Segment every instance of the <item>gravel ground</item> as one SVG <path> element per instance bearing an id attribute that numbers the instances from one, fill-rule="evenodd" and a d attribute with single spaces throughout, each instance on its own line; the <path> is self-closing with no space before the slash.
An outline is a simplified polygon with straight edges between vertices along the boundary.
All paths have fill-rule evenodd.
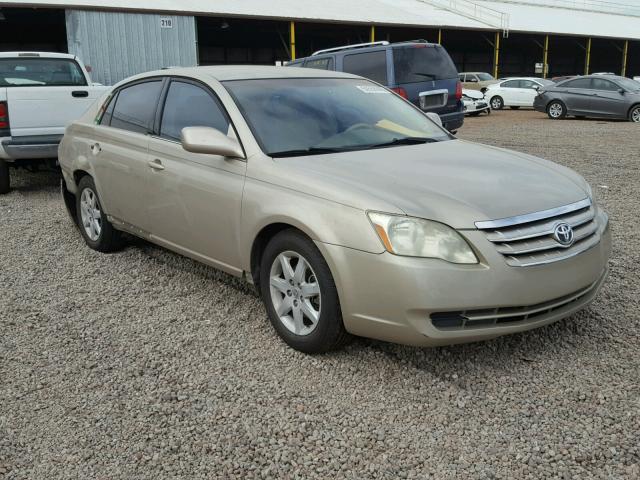
<path id="1" fill-rule="evenodd" d="M 535 112 L 507 111 L 468 120 L 459 137 L 538 154 L 576 169 L 590 181 L 612 218 L 614 242 L 610 279 L 593 305 L 586 311 L 549 327 L 484 343 L 433 349 L 419 349 L 359 339 L 342 351 L 313 358 L 284 347 L 272 330 L 253 289 L 226 275 L 141 241 L 132 242 L 123 252 L 104 256 L 87 248 L 67 218 L 53 174 L 16 174 L 13 191 L 0 199 L 0 479 L 98 478 L 103 479 L 214 478 L 506 478 L 640 478 L 640 341 L 639 299 L 640 229 L 636 215 L 640 210 L 638 151 L 640 128 L 629 123 L 569 120 L 554 122 Z"/>

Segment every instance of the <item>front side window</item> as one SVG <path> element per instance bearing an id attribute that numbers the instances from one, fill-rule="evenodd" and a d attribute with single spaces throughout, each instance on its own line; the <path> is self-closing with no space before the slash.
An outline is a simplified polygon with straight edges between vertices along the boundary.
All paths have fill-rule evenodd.
<path id="1" fill-rule="evenodd" d="M 327 70 L 333 70 L 333 58 L 329 57 L 324 58 L 316 59 L 308 59 L 304 65 L 305 68 L 311 68 Z"/>
<path id="2" fill-rule="evenodd" d="M 9 87 L 18 86 L 22 87 L 37 86 L 86 86 L 87 82 L 85 77 L 77 62 L 71 59 L 26 57 L 20 57 L 16 58 L 4 58 L 0 59 L 0 87 Z"/>
<path id="3" fill-rule="evenodd" d="M 228 81 L 223 83 L 238 105 L 258 142 L 265 153 L 275 157 L 307 155 L 379 148 L 387 146 L 450 140 L 448 133 L 428 119 L 424 114 L 385 88 L 368 81 L 359 79 L 329 79 L 305 78 L 301 79 L 271 79 Z"/>
<path id="4" fill-rule="evenodd" d="M 395 76 L 395 80 L 397 84 L 421 82 L 448 79 L 455 79 L 459 76 L 457 70 L 450 57 L 444 48 L 438 45 L 430 45 L 418 43 L 413 45 L 393 48 L 393 52 Z M 472 75 L 467 75 L 468 82 L 471 79 Z"/>
<path id="5" fill-rule="evenodd" d="M 364 77 L 385 85 L 387 84 L 387 73 L 386 50 L 377 51 L 346 55 L 343 60 L 343 71 Z"/>
<path id="6" fill-rule="evenodd" d="M 116 128 L 127 130 L 138 133 L 146 134 L 151 131 L 156 110 L 162 86 L 162 82 L 158 80 L 135 84 L 121 89 L 118 94 L 111 118 L 110 126 Z"/>
<path id="7" fill-rule="evenodd" d="M 229 121 L 218 101 L 208 92 L 204 89 L 191 83 L 176 81 L 172 81 L 169 88 L 163 111 L 160 130 L 160 136 L 172 140 L 180 140 L 182 129 L 186 127 L 199 126 L 212 127 L 227 135 L 229 128 Z"/>
<path id="8" fill-rule="evenodd" d="M 567 88 L 584 89 L 592 89 L 591 83 L 591 79 L 587 78 L 582 78 L 580 79 L 571 80 L 558 85 L 561 87 Z"/>

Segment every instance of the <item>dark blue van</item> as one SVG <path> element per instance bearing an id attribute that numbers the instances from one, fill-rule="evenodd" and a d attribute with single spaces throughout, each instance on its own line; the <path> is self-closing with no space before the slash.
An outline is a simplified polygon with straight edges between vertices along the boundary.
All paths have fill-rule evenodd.
<path id="1" fill-rule="evenodd" d="M 319 51 L 308 57 L 289 62 L 286 66 L 333 70 L 356 74 L 370 79 L 388 87 L 426 112 L 437 112 L 447 130 L 454 131 L 463 125 L 464 119 L 462 96 L 462 89 L 457 70 L 447 51 L 440 45 L 421 40 L 399 43 L 377 42 L 333 48 Z"/>

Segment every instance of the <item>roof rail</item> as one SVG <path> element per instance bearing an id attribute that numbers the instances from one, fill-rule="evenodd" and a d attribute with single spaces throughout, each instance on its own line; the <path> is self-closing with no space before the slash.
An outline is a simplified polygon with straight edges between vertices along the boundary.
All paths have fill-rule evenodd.
<path id="1" fill-rule="evenodd" d="M 362 43 L 349 45 L 348 45 L 326 49 L 321 50 L 314 52 L 311 56 L 322 54 L 335 52 L 344 50 L 369 47 L 376 46 L 389 45 L 389 41 L 379 41 L 375 42 Z"/>

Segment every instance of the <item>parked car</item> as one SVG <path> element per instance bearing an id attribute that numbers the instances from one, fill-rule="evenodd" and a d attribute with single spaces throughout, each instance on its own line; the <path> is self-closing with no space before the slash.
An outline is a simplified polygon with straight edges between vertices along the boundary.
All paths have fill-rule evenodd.
<path id="1" fill-rule="evenodd" d="M 66 130 L 59 152 L 63 175 L 63 196 L 89 248 L 107 253 L 122 246 L 121 231 L 130 233 L 255 283 L 274 329 L 289 346 L 309 353 L 339 347 L 352 334 L 411 345 L 436 345 L 481 340 L 542 326 L 570 315 L 592 302 L 606 276 L 611 243 L 607 215 L 595 202 L 589 186 L 581 176 L 567 168 L 531 156 L 458 140 L 422 111 L 376 83 L 360 77 L 332 71 L 248 66 L 220 66 L 156 71 L 126 79 Z"/>
<path id="2" fill-rule="evenodd" d="M 462 99 L 462 89 L 456 68 L 447 52 L 441 45 L 429 43 L 423 40 L 389 44 L 385 41 L 345 46 L 316 51 L 312 56 L 292 61 L 286 66 L 340 71 L 363 76 L 386 86 L 424 111 L 437 113 L 448 130 L 455 131 L 463 125 L 464 117 Z"/>
<path id="3" fill-rule="evenodd" d="M 489 105 L 485 98 L 484 94 L 480 91 L 463 89 L 463 95 L 464 111 L 465 115 L 473 116 L 477 116 L 484 112 L 485 113 L 490 114 L 491 110 Z"/>
<path id="4" fill-rule="evenodd" d="M 566 75 L 562 76 L 557 76 L 552 78 L 551 80 L 555 83 L 559 83 L 566 80 L 570 79 L 575 78 L 580 75 Z"/>
<path id="5" fill-rule="evenodd" d="M 21 167 L 36 168 L 47 165 L 55 165 L 58 145 L 67 123 L 80 117 L 89 106 L 106 91 L 107 87 L 92 84 L 87 70 L 77 57 L 67 54 L 36 52 L 0 52 L 0 193 L 8 193 L 10 186 L 9 167 Z"/>
<path id="6" fill-rule="evenodd" d="M 491 85 L 498 83 L 498 80 L 490 74 L 485 72 L 459 72 L 459 78 L 462 83 L 463 88 L 468 89 L 478 90 L 483 92 Z"/>
<path id="7" fill-rule="evenodd" d="M 489 99 L 489 103 L 492 109 L 496 110 L 500 110 L 506 106 L 515 109 L 522 107 L 533 107 L 533 102 L 539 88 L 553 84 L 552 81 L 534 77 L 522 77 L 518 78 L 511 78 L 493 85 L 489 86 L 484 96 Z"/>
<path id="8" fill-rule="evenodd" d="M 591 75 L 576 78 L 540 89 L 534 103 L 535 110 L 546 113 L 552 119 L 561 119 L 569 116 L 620 119 L 627 119 L 633 122 L 640 122 L 640 83 L 624 77 Z"/>

